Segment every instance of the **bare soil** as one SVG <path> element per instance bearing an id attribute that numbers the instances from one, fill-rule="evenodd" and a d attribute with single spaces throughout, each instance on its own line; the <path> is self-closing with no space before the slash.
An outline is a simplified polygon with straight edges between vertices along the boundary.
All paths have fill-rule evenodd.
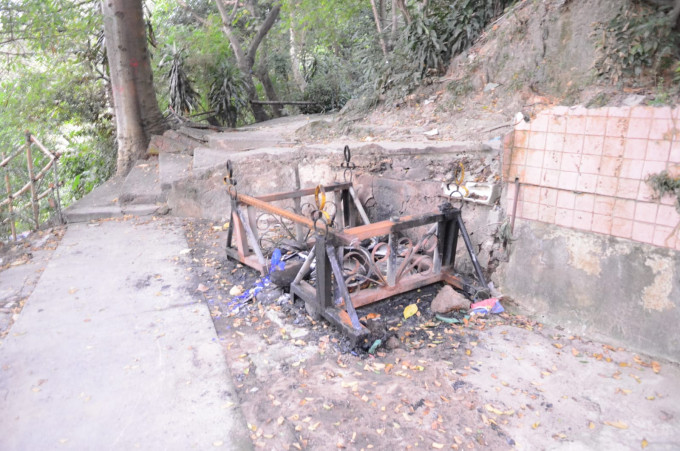
<path id="1" fill-rule="evenodd" d="M 680 447 L 680 408 L 674 400 L 680 395 L 680 370 L 674 363 L 662 362 L 543 325 L 518 313 L 509 302 L 505 305 L 512 313 L 466 319 L 464 312 L 453 315 L 462 323 L 449 325 L 435 318 L 428 306 L 439 287 L 435 285 L 359 309 L 359 317 L 374 333 L 370 340 L 354 348 L 329 323 L 308 318 L 302 305 L 275 291 L 244 304 L 235 303 L 229 293 L 235 285 L 246 290 L 261 278 L 258 274 L 224 257 L 225 232 L 219 224 L 193 221 L 186 225 L 197 291 L 210 306 L 216 328 L 237 387 L 241 405 L 255 447 L 278 450 L 375 449 L 614 449 L 629 448 L 671 449 Z M 414 302 L 420 313 L 404 320 L 403 309 Z M 366 349 L 379 337 L 382 343 L 372 355 Z"/>

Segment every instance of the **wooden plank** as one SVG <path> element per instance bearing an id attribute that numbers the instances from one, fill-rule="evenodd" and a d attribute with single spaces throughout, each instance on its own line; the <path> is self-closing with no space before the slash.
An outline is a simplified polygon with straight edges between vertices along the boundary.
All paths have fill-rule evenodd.
<path id="1" fill-rule="evenodd" d="M 251 100 L 250 103 L 258 105 L 304 105 L 319 105 L 319 102 L 301 101 L 271 101 Z"/>
<path id="2" fill-rule="evenodd" d="M 232 226 L 234 230 L 234 237 L 233 237 L 236 242 L 236 246 L 238 254 L 238 260 L 243 262 L 247 256 L 251 254 L 248 244 L 245 231 L 242 223 L 237 211 L 232 211 Z"/>
<path id="3" fill-rule="evenodd" d="M 10 180 L 9 175 L 9 171 L 4 167 L 4 174 L 5 178 L 6 190 L 8 197 L 8 219 L 10 223 L 11 230 L 13 241 L 17 242 L 17 237 L 14 216 L 13 211 L 12 192 Z M 2 153 L 3 160 L 5 155 L 6 154 Z"/>
<path id="4" fill-rule="evenodd" d="M 256 256 L 252 254 L 242 259 L 239 256 L 238 251 L 232 248 L 227 248 L 226 251 L 227 256 L 261 273 L 263 269 L 263 267 L 259 262 Z"/>
<path id="5" fill-rule="evenodd" d="M 266 261 L 262 252 L 259 246 L 258 240 L 250 226 L 249 219 L 242 209 L 237 208 L 237 214 L 241 221 L 242 225 L 245 230 L 247 238 L 251 241 L 251 247 L 257 257 L 258 260 L 264 269 L 266 265 Z M 265 275 L 267 271 L 261 271 L 262 274 Z"/>
<path id="6" fill-rule="evenodd" d="M 36 145 L 46 156 L 52 160 L 58 158 L 58 155 L 48 150 L 34 135 L 30 134 L 30 141 Z"/>
<path id="7" fill-rule="evenodd" d="M 253 198 L 261 201 L 268 202 L 299 198 L 307 196 L 314 195 L 316 188 L 306 188 L 288 192 L 280 192 L 258 196 L 254 196 Z M 350 187 L 352 183 L 339 183 L 323 187 L 325 188 L 325 192 L 341 191 Z"/>
<path id="8" fill-rule="evenodd" d="M 258 199 L 257 198 L 239 193 L 238 196 L 238 201 L 244 204 L 253 206 L 259 209 L 288 219 L 296 223 L 299 223 L 313 230 L 314 225 L 312 220 L 301 215 L 296 214 L 292 212 L 269 204 L 265 201 Z"/>
<path id="9" fill-rule="evenodd" d="M 355 308 L 357 308 L 377 302 L 381 300 L 435 283 L 444 280 L 444 273 L 437 274 L 429 274 L 425 275 L 417 274 L 406 276 L 393 287 L 384 287 L 365 289 L 352 293 L 352 302 Z"/>
<path id="10" fill-rule="evenodd" d="M 341 240 L 350 242 L 356 240 L 361 241 L 365 239 L 387 235 L 392 232 L 396 232 L 452 218 L 456 215 L 454 211 L 449 213 L 429 213 L 421 215 L 413 215 L 401 217 L 396 221 L 386 220 L 371 224 L 356 227 L 344 230 L 342 233 L 335 233 Z"/>
<path id="11" fill-rule="evenodd" d="M 370 224 L 370 221 L 364 209 L 359 200 L 358 196 L 355 191 L 352 185 L 349 188 L 350 195 L 355 205 L 357 210 L 361 216 L 362 220 L 365 225 Z"/>
<path id="12" fill-rule="evenodd" d="M 26 134 L 26 148 L 27 164 L 29 179 L 29 183 L 31 199 L 31 203 L 34 221 L 36 231 L 39 227 L 39 207 L 35 182 L 37 181 L 36 176 L 35 178 L 34 173 L 30 135 L 31 134 Z"/>
<path id="13" fill-rule="evenodd" d="M 331 266 L 332 271 L 335 277 L 335 281 L 342 297 L 345 302 L 345 307 L 350 320 L 351 325 L 357 330 L 361 330 L 362 328 L 351 300 L 351 298 L 347 288 L 343 277 L 343 273 L 332 245 L 326 245 L 327 257 Z"/>

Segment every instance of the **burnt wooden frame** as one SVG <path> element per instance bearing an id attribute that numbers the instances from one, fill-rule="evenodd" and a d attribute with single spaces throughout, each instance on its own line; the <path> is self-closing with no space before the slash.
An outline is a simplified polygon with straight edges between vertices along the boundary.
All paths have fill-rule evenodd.
<path id="1" fill-rule="evenodd" d="M 307 312 L 315 319 L 322 317 L 338 327 L 355 342 L 368 334 L 368 330 L 360 323 L 355 309 L 375 302 L 438 282 L 445 282 L 460 289 L 469 289 L 469 285 L 454 274 L 458 236 L 462 237 L 476 273 L 478 286 L 486 290 L 487 284 L 473 248 L 459 209 L 446 205 L 436 212 L 390 219 L 370 224 L 350 181 L 326 186 L 324 192 L 336 194 L 336 227 L 327 226 L 300 214 L 300 198 L 315 194 L 315 187 L 254 197 L 238 193 L 233 185 L 229 190 L 232 201 L 232 219 L 227 239 L 227 255 L 265 274 L 268 270 L 265 258 L 259 246 L 255 220 L 255 208 L 288 219 L 298 226 L 298 241 L 302 236 L 299 228 L 306 228 L 315 232 L 309 243 L 305 243 L 311 250 L 302 268 L 289 289 L 293 296 L 304 300 Z M 359 247 L 363 240 L 388 236 L 387 266 L 384 285 L 356 290 L 352 294 L 346 285 L 342 258 L 344 250 Z M 427 225 L 431 226 L 426 236 L 436 236 L 436 245 L 432 253 L 432 268 L 425 273 L 405 273 L 406 261 L 399 267 L 397 263 L 399 233 Z M 271 202 L 293 199 L 295 203 L 295 212 L 274 206 Z M 316 287 L 304 279 L 309 274 L 312 260 L 316 260 Z M 356 211 L 365 224 L 356 226 Z M 415 249 L 409 258 L 418 254 L 419 249 Z"/>

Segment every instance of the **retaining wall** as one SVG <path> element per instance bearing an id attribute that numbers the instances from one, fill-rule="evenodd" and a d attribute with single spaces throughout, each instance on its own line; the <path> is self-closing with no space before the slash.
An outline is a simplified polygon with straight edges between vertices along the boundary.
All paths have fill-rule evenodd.
<path id="1" fill-rule="evenodd" d="M 680 221 L 674 198 L 671 194 L 657 200 L 646 179 L 651 175 L 666 171 L 676 178 L 680 173 L 680 108 L 638 106 L 634 107 L 588 109 L 581 107 L 556 107 L 540 113 L 528 122 L 521 121 L 505 139 L 503 157 L 506 210 L 511 213 L 515 196 L 514 180 L 520 180 L 520 192 L 517 201 L 517 224 L 509 258 L 499 274 L 504 291 L 526 307 L 545 314 L 549 321 L 562 323 L 579 333 L 602 334 L 643 351 L 680 360 L 680 336 L 674 331 L 680 321 L 680 257 L 680 237 L 676 229 Z"/>

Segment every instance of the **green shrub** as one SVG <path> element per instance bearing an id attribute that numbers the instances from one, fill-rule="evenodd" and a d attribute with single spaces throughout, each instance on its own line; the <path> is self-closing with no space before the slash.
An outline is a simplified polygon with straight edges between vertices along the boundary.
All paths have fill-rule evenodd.
<path id="1" fill-rule="evenodd" d="M 617 15 L 606 24 L 600 23 L 596 26 L 595 35 L 600 37 L 597 45 L 600 54 L 594 63 L 598 75 L 615 83 L 627 76 L 633 76 L 638 77 L 647 73 L 654 76 L 660 75 L 672 65 L 680 56 L 680 33 L 675 32 L 667 16 L 667 9 L 654 7 L 642 4 L 633 4 L 621 8 Z"/>

